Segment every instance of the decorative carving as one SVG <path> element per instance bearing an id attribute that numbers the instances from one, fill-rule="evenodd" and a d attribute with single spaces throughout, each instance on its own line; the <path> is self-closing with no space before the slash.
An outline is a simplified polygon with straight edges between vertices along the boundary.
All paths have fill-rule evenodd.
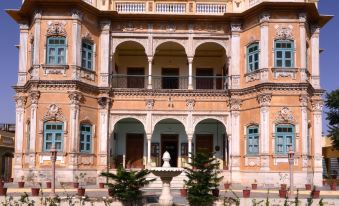
<path id="1" fill-rule="evenodd" d="M 293 114 L 291 110 L 287 107 L 283 107 L 278 113 L 275 120 L 276 123 L 293 123 L 295 122 Z"/>
<path id="2" fill-rule="evenodd" d="M 229 106 L 232 111 L 236 110 L 234 111 L 236 111 L 240 110 L 242 102 L 242 101 L 241 99 L 231 98 L 229 102 Z"/>
<path id="3" fill-rule="evenodd" d="M 259 166 L 260 166 L 260 157 L 246 157 L 245 160 L 245 165 L 248 166 L 252 167 Z"/>
<path id="4" fill-rule="evenodd" d="M 297 79 L 296 78 L 297 69 L 295 68 L 272 68 L 273 75 L 275 79 L 278 79 L 280 77 L 289 77 L 293 79 Z"/>
<path id="5" fill-rule="evenodd" d="M 195 100 L 193 99 L 187 99 L 186 102 L 187 109 L 190 111 L 194 110 L 195 102 Z"/>
<path id="6" fill-rule="evenodd" d="M 258 72 L 250 72 L 252 73 L 245 74 L 245 76 L 246 82 L 250 82 L 258 80 L 260 80 L 260 73 Z"/>
<path id="7" fill-rule="evenodd" d="M 239 23 L 231 23 L 231 32 L 241 32 L 241 24 Z"/>
<path id="8" fill-rule="evenodd" d="M 42 10 L 40 9 L 36 9 L 38 10 L 35 10 L 33 15 L 34 19 L 40 19 L 42 16 Z"/>
<path id="9" fill-rule="evenodd" d="M 146 99 L 145 103 L 146 105 L 146 109 L 148 110 L 152 110 L 154 106 L 154 101 L 155 103 L 154 99 Z"/>
<path id="10" fill-rule="evenodd" d="M 102 96 L 104 97 L 100 97 L 97 99 L 100 109 L 108 109 L 110 102 L 111 101 L 109 97 Z"/>
<path id="11" fill-rule="evenodd" d="M 75 19 L 80 20 L 81 21 L 83 17 L 83 14 L 80 10 L 74 9 L 71 11 L 72 18 Z"/>
<path id="12" fill-rule="evenodd" d="M 265 12 L 261 14 L 259 18 L 261 19 L 259 21 L 261 22 L 259 23 L 268 22 L 270 18 L 270 14 L 267 12 Z"/>
<path id="13" fill-rule="evenodd" d="M 16 95 L 14 98 L 14 99 L 16 103 L 16 108 L 24 108 L 25 104 L 26 104 L 27 98 L 26 96 Z"/>
<path id="14" fill-rule="evenodd" d="M 32 91 L 31 93 L 30 91 L 30 96 L 31 104 L 38 104 L 38 100 L 40 96 L 40 92 L 38 91 Z"/>
<path id="15" fill-rule="evenodd" d="M 81 69 L 80 72 L 80 77 L 87 80 L 91 81 L 95 81 L 95 73 L 91 71 L 85 69 Z"/>
<path id="16" fill-rule="evenodd" d="M 299 21 L 302 22 L 306 22 L 307 21 L 307 17 L 306 13 L 300 13 L 299 16 Z"/>
<path id="17" fill-rule="evenodd" d="M 83 99 L 83 95 L 79 92 L 75 91 L 69 91 L 68 94 L 69 94 L 68 96 L 70 100 L 70 103 L 73 105 L 79 105 L 79 104 L 82 100 Z"/>
<path id="18" fill-rule="evenodd" d="M 287 27 L 285 26 L 279 26 L 276 31 L 275 39 L 282 40 L 292 40 L 294 39 L 292 30 L 292 26 Z"/>
<path id="19" fill-rule="evenodd" d="M 174 104 L 171 96 L 169 96 L 168 99 L 168 106 L 169 108 L 173 108 L 174 106 Z"/>
<path id="20" fill-rule="evenodd" d="M 44 120 L 52 120 L 57 121 L 55 120 L 64 121 L 65 118 L 64 117 L 62 113 L 60 108 L 55 104 L 51 104 L 48 108 L 47 106 L 48 109 L 44 116 Z"/>
<path id="21" fill-rule="evenodd" d="M 300 94 L 299 101 L 300 99 L 300 104 L 302 107 L 306 107 L 308 105 L 308 101 L 309 99 L 307 95 L 306 94 L 302 94 L 301 96 Z"/>
<path id="22" fill-rule="evenodd" d="M 315 100 L 313 101 L 312 102 L 312 110 L 315 112 L 322 112 L 324 103 L 322 100 Z"/>
<path id="23" fill-rule="evenodd" d="M 175 32 L 176 30 L 176 25 L 173 23 L 168 23 L 166 26 L 166 31 L 171 32 Z"/>
<path id="24" fill-rule="evenodd" d="M 109 31 L 111 26 L 111 21 L 109 20 L 105 20 L 100 22 L 100 27 L 102 31 Z"/>
<path id="25" fill-rule="evenodd" d="M 257 97 L 257 100 L 261 107 L 264 107 L 269 106 L 272 98 L 272 94 L 264 93 L 263 94 L 259 94 Z"/>
<path id="26" fill-rule="evenodd" d="M 48 24 L 47 32 L 47 36 L 62 36 L 66 37 L 67 35 L 66 29 L 65 28 L 66 22 L 62 21 L 54 21 L 56 22 L 49 21 Z"/>

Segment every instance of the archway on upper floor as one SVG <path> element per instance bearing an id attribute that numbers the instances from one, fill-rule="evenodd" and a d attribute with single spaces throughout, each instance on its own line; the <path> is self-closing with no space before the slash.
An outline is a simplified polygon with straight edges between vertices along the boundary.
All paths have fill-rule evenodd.
<path id="1" fill-rule="evenodd" d="M 195 50 L 194 54 L 193 65 L 193 87 L 196 89 L 220 90 L 224 90 L 228 87 L 227 83 L 228 69 L 228 59 L 226 55 L 225 47 L 215 42 L 205 42 L 198 45 Z"/>
<path id="2" fill-rule="evenodd" d="M 145 48 L 140 42 L 129 40 L 130 41 L 125 41 L 121 43 L 115 48 L 114 57 L 114 66 L 112 80 L 112 84 L 113 88 L 143 89 L 147 87 L 148 65 L 147 55 L 146 54 Z"/>
<path id="3" fill-rule="evenodd" d="M 188 89 L 188 72 L 187 55 L 184 46 L 178 42 L 172 41 L 167 41 L 162 43 L 155 48 L 152 70 L 152 84 L 154 89 Z"/>
<path id="4" fill-rule="evenodd" d="M 167 118 L 157 122 L 154 127 L 152 135 L 151 144 L 151 166 L 159 166 L 163 165 L 162 156 L 166 150 L 170 153 L 171 157 L 170 163 L 172 167 L 178 167 L 182 166 L 184 161 L 186 161 L 188 156 L 187 149 L 187 136 L 184 124 L 176 119 L 171 118 Z"/>
<path id="5" fill-rule="evenodd" d="M 195 125 L 194 131 L 192 151 L 193 154 L 202 153 L 213 153 L 220 163 L 220 169 L 227 169 L 229 162 L 229 144 L 228 137 L 226 129 L 225 124 L 219 120 L 211 118 L 207 118 L 202 120 Z"/>
<path id="6" fill-rule="evenodd" d="M 110 163 L 109 168 L 114 169 L 120 166 L 127 168 L 143 168 L 146 164 L 147 149 L 146 146 L 146 136 L 144 127 L 143 123 L 139 120 L 131 117 L 127 117 L 119 120 L 115 123 L 113 131 L 110 136 L 109 149 Z"/>

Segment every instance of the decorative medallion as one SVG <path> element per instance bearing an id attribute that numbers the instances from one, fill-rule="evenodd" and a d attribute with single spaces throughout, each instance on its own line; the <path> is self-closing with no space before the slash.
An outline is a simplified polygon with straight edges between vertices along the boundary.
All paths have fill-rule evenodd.
<path id="1" fill-rule="evenodd" d="M 61 22 L 58 21 L 54 22 L 49 21 L 48 24 L 47 32 L 47 36 L 62 36 L 66 37 L 67 35 L 66 29 L 65 28 L 66 22 L 63 21 Z"/>
<path id="2" fill-rule="evenodd" d="M 294 39 L 292 30 L 292 26 L 287 26 L 289 27 L 283 26 L 278 26 L 276 32 L 275 39 L 282 40 L 288 40 L 288 39 L 292 40 Z"/>
<path id="3" fill-rule="evenodd" d="M 145 103 L 146 105 L 146 109 L 148 110 L 152 110 L 154 106 L 154 101 L 155 103 L 154 99 L 146 99 Z"/>
<path id="4" fill-rule="evenodd" d="M 294 117 L 292 112 L 288 107 L 284 107 L 280 110 L 282 111 L 279 111 L 275 120 L 276 123 L 294 123 Z"/>
<path id="5" fill-rule="evenodd" d="M 44 116 L 44 120 L 56 120 L 63 121 L 65 119 L 62 113 L 60 108 L 55 104 L 51 104 L 48 108 L 48 110 L 45 114 Z"/>
<path id="6" fill-rule="evenodd" d="M 188 110 L 191 111 L 194 109 L 195 104 L 195 100 L 193 99 L 187 99 L 186 101 L 186 105 Z"/>

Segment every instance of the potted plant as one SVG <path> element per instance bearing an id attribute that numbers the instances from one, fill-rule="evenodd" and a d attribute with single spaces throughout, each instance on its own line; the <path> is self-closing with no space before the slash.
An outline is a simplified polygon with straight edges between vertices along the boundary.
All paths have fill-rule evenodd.
<path id="1" fill-rule="evenodd" d="M 36 180 L 37 177 L 35 175 L 31 170 L 27 177 L 27 181 L 30 182 L 31 186 L 31 193 L 33 197 L 35 196 L 39 196 L 40 188 L 40 183 L 37 183 Z"/>
<path id="2" fill-rule="evenodd" d="M 312 188 L 312 186 L 310 182 L 311 182 L 310 178 L 307 178 L 307 183 L 305 185 L 305 189 L 307 190 L 311 190 Z"/>
<path id="3" fill-rule="evenodd" d="M 147 185 L 156 179 L 148 179 L 145 177 L 151 173 L 146 169 L 142 169 L 138 171 L 132 170 L 127 170 L 121 167 L 119 167 L 116 174 L 105 172 L 101 173 L 101 176 L 106 177 L 111 180 L 113 180 L 108 183 L 104 184 L 108 186 L 108 191 L 109 195 L 114 197 L 118 199 L 124 205 L 142 205 L 141 203 L 142 197 L 142 193 L 141 188 Z"/>
<path id="4" fill-rule="evenodd" d="M 287 192 L 286 188 L 282 188 L 282 186 L 279 190 L 279 197 L 282 198 L 286 198 L 287 196 Z"/>
<path id="5" fill-rule="evenodd" d="M 182 197 L 187 197 L 188 191 L 188 190 L 184 184 L 184 187 L 180 189 L 180 193 Z"/>
<path id="6" fill-rule="evenodd" d="M 227 181 L 224 183 L 224 189 L 227 190 L 230 188 L 231 183 Z"/>
<path id="7" fill-rule="evenodd" d="M 255 178 L 254 183 L 251 184 L 252 188 L 252 190 L 256 190 L 257 188 L 257 180 Z"/>
<path id="8" fill-rule="evenodd" d="M 73 183 L 73 188 L 79 188 L 79 176 L 77 175 L 74 176 L 75 181 Z"/>
<path id="9" fill-rule="evenodd" d="M 330 189 L 333 191 L 336 191 L 336 182 L 337 181 L 333 180 L 328 184 L 330 185 Z"/>
<path id="10" fill-rule="evenodd" d="M 18 183 L 18 187 L 20 188 L 24 188 L 25 182 L 25 177 L 23 176 L 21 176 L 20 181 Z"/>
<path id="11" fill-rule="evenodd" d="M 249 198 L 250 196 L 250 190 L 247 186 L 244 190 L 243 188 L 243 197 L 245 198 Z"/>
<path id="12" fill-rule="evenodd" d="M 52 186 L 51 180 L 48 178 L 46 178 L 46 188 L 49 188 L 49 190 Z"/>
<path id="13" fill-rule="evenodd" d="M 79 185 L 78 189 L 77 190 L 77 195 L 80 196 L 84 196 L 85 194 L 85 189 L 84 187 L 86 183 L 85 179 L 86 175 L 86 173 L 80 173 L 78 177 Z"/>
<path id="14" fill-rule="evenodd" d="M 312 191 L 311 192 L 311 197 L 315 199 L 315 198 L 319 198 L 320 196 L 320 190 L 317 190 L 316 186 L 314 186 Z"/>

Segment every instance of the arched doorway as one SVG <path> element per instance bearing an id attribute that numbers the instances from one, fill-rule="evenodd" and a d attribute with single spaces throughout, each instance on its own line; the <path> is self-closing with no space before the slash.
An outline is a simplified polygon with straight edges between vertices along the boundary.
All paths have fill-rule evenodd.
<path id="1" fill-rule="evenodd" d="M 144 125 L 138 120 L 133 118 L 124 118 L 116 123 L 112 134 L 110 140 L 110 151 L 109 149 L 110 157 L 110 168 L 114 169 L 118 167 L 131 168 L 143 168 L 146 163 L 146 158 L 147 150 L 146 146 Z"/>
<path id="2" fill-rule="evenodd" d="M 164 119 L 156 123 L 152 136 L 151 151 L 151 162 L 152 166 L 160 166 L 163 164 L 162 157 L 165 151 L 169 151 L 171 158 L 170 163 L 172 167 L 178 167 L 183 166 L 183 164 L 186 160 L 188 153 L 184 152 L 188 150 L 184 148 L 187 143 L 187 135 L 185 130 L 185 126 L 179 121 L 175 119 L 169 119 Z"/>
<path id="3" fill-rule="evenodd" d="M 220 163 L 220 169 L 227 169 L 229 161 L 229 144 L 227 136 L 226 128 L 224 124 L 218 120 L 212 119 L 206 119 L 199 122 L 195 127 L 193 142 L 193 154 L 200 153 L 213 153 Z"/>

